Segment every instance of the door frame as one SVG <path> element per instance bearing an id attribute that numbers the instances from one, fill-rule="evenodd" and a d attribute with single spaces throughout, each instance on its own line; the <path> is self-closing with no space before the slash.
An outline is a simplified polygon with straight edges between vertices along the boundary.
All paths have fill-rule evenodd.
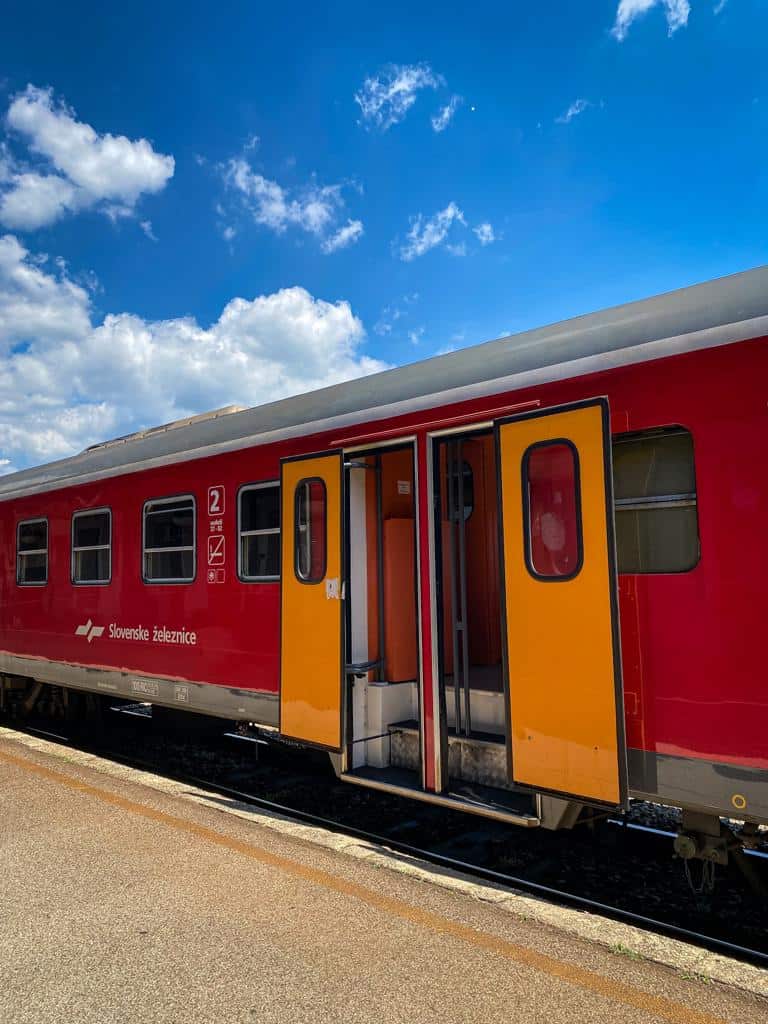
<path id="1" fill-rule="evenodd" d="M 607 804 L 594 800 L 584 801 L 592 804 L 614 807 L 626 807 L 628 798 L 628 774 L 622 667 L 615 526 L 615 513 L 613 495 L 613 474 L 609 398 L 603 395 L 535 409 L 499 418 L 494 421 L 494 431 L 499 511 L 499 546 L 501 581 L 502 665 L 507 706 L 508 736 L 508 777 L 510 782 L 522 791 L 540 793 L 570 800 L 578 799 L 577 795 L 550 790 L 545 790 L 514 781 L 512 742 L 512 717 L 507 624 L 508 620 L 504 534 L 503 491 L 501 480 L 501 450 L 499 428 L 507 424 L 527 421 L 596 406 L 600 407 L 603 439 L 603 463 L 609 585 L 609 603 L 611 619 L 612 663 L 614 683 L 619 800 L 618 804 Z"/>
<path id="2" fill-rule="evenodd" d="M 443 670 L 445 633 L 444 614 L 445 589 L 448 584 L 443 578 L 442 535 L 438 528 L 441 521 L 438 515 L 438 499 L 442 500 L 440 453 L 443 445 L 452 440 L 471 441 L 474 437 L 493 437 L 493 460 L 489 471 L 496 473 L 496 440 L 493 420 L 470 421 L 459 426 L 433 432 L 429 435 L 430 453 L 430 559 L 432 590 L 432 602 L 435 748 L 438 762 L 435 766 L 436 792 L 445 792 L 449 787 L 448 762 L 448 724 L 447 705 L 448 695 L 443 685 Z M 502 693 L 505 711 L 505 732 L 503 740 L 508 762 L 511 750 L 508 681 L 502 662 Z M 499 582 L 501 591 L 504 579 L 500 576 Z M 504 649 L 502 636 L 502 659 Z"/>
<path id="3" fill-rule="evenodd" d="M 351 577 L 352 555 L 350 548 L 351 533 L 350 492 L 347 462 L 352 459 L 380 455 L 393 450 L 409 450 L 411 454 L 413 478 L 415 553 L 417 666 L 417 692 L 420 756 L 420 787 L 425 790 L 426 763 L 424 697 L 424 663 L 422 617 L 422 592 L 420 570 L 420 550 L 422 542 L 419 520 L 420 499 L 417 439 L 413 433 L 359 444 L 350 443 L 340 449 L 342 456 L 343 490 L 342 526 L 345 606 L 343 613 L 343 630 L 342 724 L 341 773 L 351 770 L 353 734 L 351 689 L 349 679 L 347 655 L 351 642 Z M 383 616 L 383 606 L 377 610 Z"/>

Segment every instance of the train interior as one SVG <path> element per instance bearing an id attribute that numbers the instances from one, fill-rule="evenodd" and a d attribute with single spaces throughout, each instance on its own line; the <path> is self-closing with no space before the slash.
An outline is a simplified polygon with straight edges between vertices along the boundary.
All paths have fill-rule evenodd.
<path id="1" fill-rule="evenodd" d="M 474 785 L 508 789 L 508 771 L 506 738 L 508 714 L 503 677 L 501 619 L 501 563 L 499 545 L 499 507 L 494 436 L 488 432 L 465 435 L 450 435 L 439 442 L 435 458 L 436 488 L 436 549 L 440 642 L 439 646 L 440 668 L 439 678 L 444 754 L 447 758 L 448 785 L 454 791 Z"/>
<path id="2" fill-rule="evenodd" d="M 353 770 L 378 772 L 398 767 L 399 784 L 420 786 L 419 704 L 418 691 L 419 658 L 417 620 L 416 542 L 414 461 L 412 445 L 400 448 L 379 450 L 375 454 L 350 456 L 346 462 L 349 500 L 349 580 L 347 672 L 347 705 L 352 737 L 349 764 Z M 414 755 L 406 766 L 396 752 L 401 728 L 415 741 Z"/>
<path id="3" fill-rule="evenodd" d="M 350 508 L 350 643 L 346 659 L 359 670 L 350 676 L 351 769 L 409 786 L 421 786 L 421 746 L 418 683 L 419 660 L 417 620 L 416 540 L 413 453 L 411 446 L 348 460 Z M 503 680 L 500 602 L 501 577 L 498 528 L 498 491 L 493 434 L 488 433 L 442 439 L 437 447 L 435 465 L 437 579 L 439 601 L 440 693 L 442 737 L 451 789 L 470 783 L 507 789 L 508 783 L 506 744 L 507 718 Z"/>

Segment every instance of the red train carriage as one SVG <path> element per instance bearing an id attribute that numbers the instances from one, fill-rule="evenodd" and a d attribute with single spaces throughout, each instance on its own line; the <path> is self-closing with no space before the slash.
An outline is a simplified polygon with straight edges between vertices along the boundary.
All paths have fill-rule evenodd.
<path id="1" fill-rule="evenodd" d="M 620 808 L 633 796 L 680 806 L 705 855 L 721 855 L 717 815 L 768 823 L 768 695 L 764 649 L 768 553 L 768 476 L 763 455 L 768 439 L 768 269 L 758 269 L 250 410 L 228 410 L 92 447 L 78 456 L 0 480 L 0 668 L 3 692 L 36 681 L 244 721 L 330 752 L 341 778 L 529 826 L 570 826 L 586 808 Z"/>

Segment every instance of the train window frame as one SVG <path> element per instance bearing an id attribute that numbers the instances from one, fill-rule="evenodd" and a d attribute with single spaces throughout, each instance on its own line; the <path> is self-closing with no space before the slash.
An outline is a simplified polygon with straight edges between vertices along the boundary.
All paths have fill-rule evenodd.
<path id="1" fill-rule="evenodd" d="M 524 558 L 527 571 L 534 580 L 544 583 L 567 583 L 575 579 L 581 573 L 584 563 L 583 518 L 581 487 L 581 469 L 579 453 L 573 441 L 563 437 L 556 437 L 535 442 L 528 446 L 523 454 L 521 462 L 523 522 Z M 538 572 L 534 564 L 531 531 L 531 505 L 529 467 L 532 454 L 544 448 L 563 446 L 570 450 L 573 461 L 573 485 L 576 520 L 576 564 L 570 573 L 557 575 Z"/>
<path id="2" fill-rule="evenodd" d="M 317 476 L 301 478 L 294 488 L 293 506 L 294 506 L 293 552 L 294 574 L 297 581 L 302 584 L 311 586 L 319 584 L 325 579 L 327 572 L 328 534 L 328 499 L 326 483 L 324 479 Z M 317 483 L 322 487 L 323 501 L 323 527 L 324 531 L 323 560 L 321 570 L 316 574 L 310 577 L 306 577 L 301 573 L 299 564 L 300 540 L 299 504 L 301 487 Z"/>
<path id="3" fill-rule="evenodd" d="M 94 508 L 84 509 L 73 512 L 71 520 L 71 582 L 73 586 L 108 586 L 112 581 L 112 544 L 113 540 L 112 517 L 112 509 L 106 505 Z M 95 515 L 108 515 L 108 543 L 101 545 L 75 545 L 76 522 L 80 518 Z M 105 579 L 92 580 L 78 579 L 76 575 L 76 552 L 89 550 L 107 550 L 109 571 Z"/>
<path id="4" fill-rule="evenodd" d="M 39 516 L 21 520 L 17 523 L 16 534 L 16 586 L 35 587 L 47 586 L 49 579 L 50 555 L 50 527 L 48 517 L 44 516 Z M 46 529 L 46 548 L 24 550 L 20 551 L 21 527 L 44 522 Z M 22 580 L 20 571 L 23 558 L 30 555 L 45 554 L 45 580 Z"/>
<path id="5" fill-rule="evenodd" d="M 281 503 L 281 486 L 279 478 L 266 481 L 255 482 L 242 485 L 237 492 L 237 568 L 239 581 L 249 584 L 254 583 L 259 584 L 280 582 L 281 578 L 282 542 Z M 278 527 L 249 531 L 242 531 L 242 496 L 250 491 L 265 490 L 276 488 L 278 496 Z M 265 535 L 278 535 L 278 571 L 276 575 L 252 576 L 244 573 L 242 542 L 245 536 L 262 536 Z"/>
<path id="6" fill-rule="evenodd" d="M 690 441 L 691 457 L 690 465 L 695 489 L 691 492 L 676 492 L 660 495 L 625 498 L 614 498 L 614 520 L 621 511 L 645 511 L 678 508 L 693 508 L 695 512 L 696 542 L 696 557 L 692 564 L 683 568 L 641 569 L 621 569 L 618 546 L 616 554 L 617 575 L 625 576 L 640 576 L 681 575 L 695 570 L 701 562 L 701 539 L 698 506 L 698 485 L 696 473 L 696 453 L 693 432 L 683 424 L 670 424 L 638 431 L 628 431 L 614 434 L 611 439 L 611 459 L 613 474 L 615 482 L 614 456 L 615 448 L 622 443 L 630 443 L 644 440 L 651 441 L 660 437 L 678 434 L 686 434 Z M 616 533 L 618 541 L 618 524 L 616 524 Z"/>
<path id="7" fill-rule="evenodd" d="M 197 502 L 194 494 L 188 493 L 174 495 L 148 499 L 144 501 L 142 508 L 142 562 L 141 571 L 143 583 L 149 585 L 187 585 L 195 582 L 197 577 Z M 147 509 L 151 505 L 167 505 L 184 501 L 191 501 L 192 513 L 192 545 L 147 549 L 146 542 Z M 186 551 L 191 549 L 192 555 L 192 572 L 190 576 L 181 577 L 155 578 L 147 576 L 147 554 L 162 551 Z"/>

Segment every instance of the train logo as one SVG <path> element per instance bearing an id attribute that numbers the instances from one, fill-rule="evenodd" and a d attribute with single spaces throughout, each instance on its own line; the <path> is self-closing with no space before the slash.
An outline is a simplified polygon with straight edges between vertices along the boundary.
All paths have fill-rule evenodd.
<path id="1" fill-rule="evenodd" d="M 86 636 L 89 644 L 93 641 L 93 639 L 101 637 L 105 631 L 105 627 L 101 626 L 95 626 L 90 618 L 85 624 L 76 627 L 75 632 L 75 636 Z"/>

